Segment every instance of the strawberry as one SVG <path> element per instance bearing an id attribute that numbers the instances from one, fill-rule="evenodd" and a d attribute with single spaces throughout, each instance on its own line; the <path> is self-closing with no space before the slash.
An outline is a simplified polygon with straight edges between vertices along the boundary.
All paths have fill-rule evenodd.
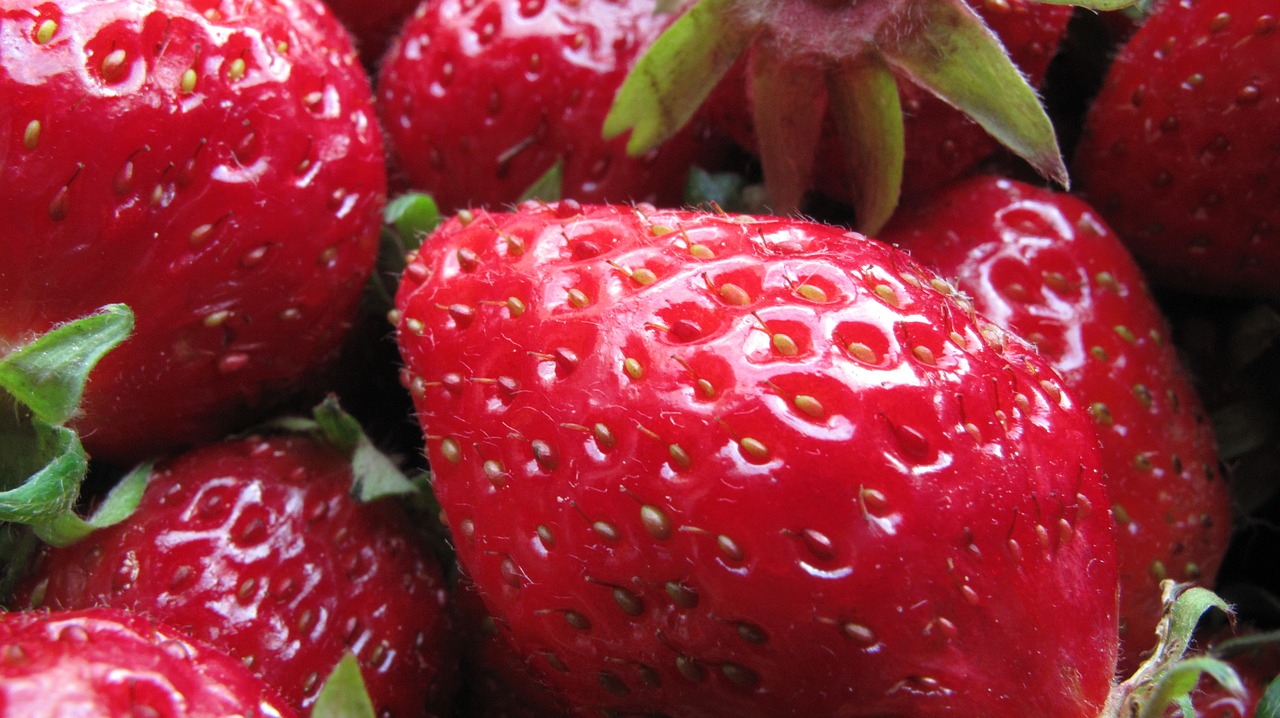
<path id="1" fill-rule="evenodd" d="M 430 193 L 444 210 L 514 203 L 559 163 L 562 195 L 582 200 L 645 200 L 678 205 L 698 143 L 688 130 L 664 148 L 637 158 L 628 157 L 623 140 L 599 140 L 600 128 L 614 95 L 639 53 L 668 25 L 671 15 L 655 12 L 655 0 L 572 1 L 568 0 L 427 0 L 419 8 L 385 58 L 378 79 L 379 108 L 397 164 L 412 187 Z"/>
<path id="2" fill-rule="evenodd" d="M 1098 429 L 1106 481 L 1119 529 L 1116 540 L 1120 574 L 1124 666 L 1134 668 L 1153 638 L 1161 600 L 1160 582 L 1166 578 L 1212 585 L 1227 548 L 1231 527 L 1230 492 L 1220 473 L 1214 433 L 1187 371 L 1182 365 L 1159 307 L 1148 293 L 1143 276 L 1121 242 L 1090 206 L 1073 196 L 987 175 L 959 182 L 923 206 L 901 213 L 881 236 L 949 279 L 972 299 L 975 309 L 1010 331 L 1031 341 L 1092 415 Z"/>
<path id="3" fill-rule="evenodd" d="M 73 422 L 95 458 L 125 466 L 151 454 L 218 437 L 306 387 L 313 367 L 334 355 L 374 261 L 386 179 L 382 146 L 368 82 L 345 32 L 318 0 L 58 0 L 15 0 L 0 7 L 0 97 L 0 158 L 0 205 L 6 208 L 0 244 L 0 356 L 52 327 L 114 303 L 129 304 L 137 318 L 133 336 L 99 364 L 86 391 L 82 414 Z"/>
<path id="4" fill-rule="evenodd" d="M 353 455 L 332 440 L 305 433 L 255 435 L 204 446 L 154 466 L 137 509 L 123 521 L 95 531 L 71 546 L 43 549 L 17 595 L 28 605 L 62 610 L 108 604 L 149 614 L 239 658 L 275 687 L 300 713 L 309 711 L 324 680 L 347 650 L 355 652 L 378 715 L 406 717 L 440 714 L 450 699 L 453 668 L 443 580 L 438 562 L 426 552 L 400 505 L 388 499 L 361 503 L 353 499 Z M 355 464 L 372 462 L 369 453 L 356 453 Z"/>
<path id="5" fill-rule="evenodd" d="M 1117 653 L 1115 550 L 1092 422 L 1030 348 L 974 315 L 949 286 L 897 250 L 843 229 L 797 220 L 566 202 L 454 217 L 429 237 L 403 276 L 396 304 L 404 383 L 417 404 L 437 493 L 460 559 L 510 647 L 576 711 L 686 716 L 884 715 L 1094 716 L 1108 693 Z"/>
<path id="6" fill-rule="evenodd" d="M 1087 118 L 1082 139 L 1074 159 L 1074 171 L 1087 196 L 1126 243 L 1154 282 L 1199 293 L 1280 297 L 1280 189 L 1274 179 L 1280 148 L 1280 81 L 1274 69 L 1280 65 L 1280 14 L 1271 0 L 1170 0 L 1161 3 L 1118 53 Z"/>
<path id="7" fill-rule="evenodd" d="M 932 194 L 999 149 L 999 143 L 969 118 L 903 75 L 897 80 L 904 110 L 904 160 L 901 194 L 907 200 Z M 1007 48 L 1014 63 L 1025 73 L 1033 86 L 1039 86 L 1067 29 L 1071 8 L 1022 0 L 997 3 L 968 1 Z M 730 134 L 739 144 L 759 151 L 750 111 L 753 93 L 744 63 L 740 63 L 708 100 L 708 122 Z M 829 159 L 814 162 L 809 185 L 834 198 L 847 200 L 857 180 L 843 162 Z M 841 158 L 841 142 L 830 111 L 824 117 L 817 158 Z"/>
<path id="8" fill-rule="evenodd" d="M 840 196 L 853 202 L 859 228 L 872 234 L 891 216 L 902 190 L 907 142 L 904 115 L 932 115 L 921 99 L 926 93 L 958 109 L 1045 176 L 1065 185 L 1068 179 L 1051 121 L 1035 92 L 987 21 L 965 0 L 867 0 L 856 2 L 797 0 L 698 0 L 652 45 L 623 84 L 604 124 L 605 138 L 629 133 L 628 151 L 646 153 L 682 127 L 740 57 L 745 58 L 753 127 L 757 136 L 766 188 L 772 210 L 783 215 L 799 209 L 816 167 L 835 165 L 851 178 Z M 911 129 L 913 142 L 924 157 L 940 148 L 964 166 L 981 153 L 967 141 L 922 121 Z M 823 121 L 828 115 L 842 146 L 834 155 L 820 145 Z M 1052 10 L 1045 40 L 1060 33 L 1066 10 Z M 1130 4 L 1132 0 L 1078 0 L 1072 3 L 1099 9 Z M 1010 18 L 1024 7 L 1002 1 L 990 17 Z M 905 79 L 925 90 L 918 95 L 899 95 Z M 1053 52 L 1042 47 L 1029 53 L 1044 59 Z M 1011 31 L 1010 41 L 1021 45 L 1022 35 Z M 935 164 L 929 159 L 916 173 Z"/>
<path id="9" fill-rule="evenodd" d="M 291 718 L 296 714 L 240 662 L 147 618 L 116 609 L 95 608 L 81 611 L 0 613 L 0 716 L 7 718 L 55 718 L 65 716 L 187 718 L 223 718 L 230 715 Z"/>

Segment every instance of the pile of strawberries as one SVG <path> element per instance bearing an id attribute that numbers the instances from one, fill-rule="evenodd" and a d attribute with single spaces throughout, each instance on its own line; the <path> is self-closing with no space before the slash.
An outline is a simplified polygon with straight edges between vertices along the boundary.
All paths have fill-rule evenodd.
<path id="1" fill-rule="evenodd" d="M 422 718 L 922 716 L 1279 716 L 1280 370 L 1280 6 L 1265 0 L 889 0 L 0 0 L 0 716 Z"/>

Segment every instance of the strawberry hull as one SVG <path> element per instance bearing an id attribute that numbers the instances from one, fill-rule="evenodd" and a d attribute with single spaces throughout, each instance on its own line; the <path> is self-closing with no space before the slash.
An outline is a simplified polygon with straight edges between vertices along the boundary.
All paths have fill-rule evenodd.
<path id="1" fill-rule="evenodd" d="M 1095 433 L 1054 372 L 1026 347 L 973 315 L 946 286 L 896 250 L 843 230 L 788 220 L 562 204 L 452 221 L 431 238 L 407 272 L 398 300 L 405 383 L 418 405 L 438 494 L 465 567 L 505 635 L 541 678 L 578 707 L 683 716 L 888 715 L 1078 716 L 1096 714 L 1107 694 L 1116 662 L 1116 571 L 1108 501 L 1100 483 Z"/>

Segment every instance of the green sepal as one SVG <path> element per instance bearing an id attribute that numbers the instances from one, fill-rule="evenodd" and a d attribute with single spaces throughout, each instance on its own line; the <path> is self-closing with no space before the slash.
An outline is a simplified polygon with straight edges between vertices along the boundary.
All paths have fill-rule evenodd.
<path id="1" fill-rule="evenodd" d="M 1257 704 L 1255 711 L 1255 718 L 1280 718 L 1280 676 L 1270 682 Z"/>
<path id="2" fill-rule="evenodd" d="M 557 160 L 549 169 L 532 184 L 524 192 L 518 199 L 519 202 L 530 200 L 539 200 L 545 202 L 554 202 L 560 200 L 562 196 L 563 176 L 563 160 Z"/>
<path id="3" fill-rule="evenodd" d="M 660 35 L 637 62 L 619 89 L 603 127 L 603 136 L 607 141 L 630 130 L 626 152 L 634 156 L 646 153 L 674 135 L 690 120 L 698 108 L 749 44 L 754 35 L 753 28 L 741 28 L 731 8 L 738 0 L 702 0 L 682 15 Z"/>
<path id="4" fill-rule="evenodd" d="M 0 473 L 5 482 L 1 486 L 13 486 L 0 492 L 0 521 L 28 524 L 45 523 L 73 509 L 79 494 L 79 488 L 88 468 L 88 459 L 76 432 L 68 428 L 43 426 L 14 416 L 13 407 L 0 407 L 0 438 L 3 442 L 3 453 L 0 457 Z"/>
<path id="5" fill-rule="evenodd" d="M 0 358 L 0 391 L 6 392 L 29 409 L 38 421 L 51 426 L 67 423 L 79 405 L 90 371 L 104 355 L 128 337 L 134 326 L 133 312 L 122 303 L 104 307 L 94 314 L 56 327 L 27 344 Z"/>
<path id="6" fill-rule="evenodd" d="M 1058 145 L 1054 127 L 1036 92 L 1012 61 L 1000 41 L 976 12 L 963 0 L 918 0 L 900 23 L 889 24 L 876 39 L 876 46 L 891 65 L 975 121 L 1002 144 L 1029 162 L 1039 173 L 1066 188 L 1069 184 L 1069 176 Z"/>
<path id="7" fill-rule="evenodd" d="M 348 651 L 338 663 L 327 678 L 317 697 L 310 714 L 314 718 L 376 718 L 372 701 L 369 695 L 355 655 Z"/>
<path id="8" fill-rule="evenodd" d="M 1231 606 L 1213 592 L 1200 587 L 1190 587 L 1167 580 L 1162 582 L 1164 613 L 1156 629 L 1159 640 L 1155 650 L 1131 677 L 1114 687 L 1099 718 L 1157 718 L 1165 715 L 1171 705 L 1183 705 L 1182 699 L 1192 691 L 1203 676 L 1207 675 L 1237 696 L 1244 694 L 1244 686 L 1235 670 L 1223 659 L 1207 654 L 1185 657 L 1193 632 L 1206 612 L 1216 608 L 1234 616 Z"/>
<path id="9" fill-rule="evenodd" d="M 61 514 L 46 524 L 37 524 L 34 528 L 37 535 L 45 542 L 54 546 L 68 546 L 82 539 L 96 530 L 117 524 L 132 515 L 141 501 L 153 467 L 153 463 L 143 463 L 119 480 L 89 517 L 83 518 L 71 511 Z"/>
<path id="10" fill-rule="evenodd" d="M 771 55 L 767 46 L 756 47 L 751 57 L 750 66 L 755 100 L 752 108 L 755 131 L 758 138 L 760 160 L 771 214 L 792 215 L 798 213 L 811 180 L 826 104 L 815 100 L 823 95 L 824 74 L 816 68 L 804 65 L 791 65 Z"/>
<path id="11" fill-rule="evenodd" d="M 312 410 L 316 425 L 330 442 L 351 455 L 353 477 L 352 494 L 360 502 L 369 502 L 386 496 L 410 494 L 417 492 L 419 488 L 381 451 L 370 440 L 356 419 L 342 410 L 336 397 L 330 395 Z M 303 426 L 303 422 L 295 422 L 295 426 Z"/>
<path id="12" fill-rule="evenodd" d="M 1140 0 L 1032 0 L 1043 4 L 1064 5 L 1069 5 L 1095 11 L 1110 11 L 1123 9 L 1140 4 Z"/>
<path id="13" fill-rule="evenodd" d="M 853 179 L 853 193 L 857 228 L 865 234 L 874 235 L 886 224 L 896 208 L 901 192 L 905 159 L 905 141 L 904 122 L 897 82 L 883 58 L 870 52 L 864 60 L 829 73 L 827 80 L 829 103 Z"/>
<path id="14" fill-rule="evenodd" d="M 1167 714 L 1168 706 L 1176 704 L 1190 705 L 1182 703 L 1196 687 L 1203 676 L 1208 675 L 1229 692 L 1237 696 L 1245 696 L 1246 690 L 1237 672 L 1227 662 L 1206 655 L 1191 658 L 1174 665 L 1157 680 L 1151 696 L 1144 704 L 1138 718 L 1159 718 Z M 1194 717 L 1194 711 L 1187 713 L 1184 707 L 1183 712 L 1184 718 Z"/>
<path id="15" fill-rule="evenodd" d="M 416 249 L 424 238 L 437 228 L 443 220 L 437 204 L 432 196 L 423 193 L 411 192 L 399 196 L 388 202 L 383 214 L 384 222 L 394 228 L 399 234 L 403 243 L 402 250 L 406 251 Z"/>
<path id="16" fill-rule="evenodd" d="M 741 174 L 734 172 L 710 172 L 695 165 L 689 171 L 683 196 L 684 202 L 691 207 L 718 207 L 724 211 L 733 212 L 742 211 L 743 193 L 747 186 L 747 178 Z"/>

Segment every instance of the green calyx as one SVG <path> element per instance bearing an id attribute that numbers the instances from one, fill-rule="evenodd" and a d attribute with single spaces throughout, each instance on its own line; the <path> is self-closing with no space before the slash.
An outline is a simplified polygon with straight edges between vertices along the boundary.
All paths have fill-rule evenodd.
<path id="1" fill-rule="evenodd" d="M 322 686 L 310 713 L 313 718 L 375 718 L 375 711 L 355 655 L 348 651 L 335 667 Z"/>
<path id="2" fill-rule="evenodd" d="M 649 151 L 678 132 L 747 49 L 752 48 L 751 76 L 754 83 L 754 118 L 771 210 L 777 213 L 794 213 L 808 185 L 818 124 L 829 106 L 846 152 L 844 160 L 854 179 L 851 194 L 861 231 L 875 233 L 892 214 L 900 194 L 904 159 L 902 111 L 896 93 L 897 78 L 908 78 L 961 111 L 1046 177 L 1066 187 L 1068 178 L 1053 126 L 1037 94 L 1009 57 L 1003 45 L 965 0 L 863 0 L 846 3 L 817 3 L 810 0 L 701 0 L 681 15 L 642 56 L 618 92 L 602 132 L 607 139 L 630 132 L 627 151 L 635 156 Z M 1042 0 L 1106 11 L 1130 5 L 1136 0 Z"/>
<path id="3" fill-rule="evenodd" d="M 135 323 L 133 314 L 125 305 L 110 305 L 89 316 L 59 326 L 0 357 L 0 521 L 31 526 L 56 538 L 61 531 L 52 527 L 75 522 L 74 508 L 89 461 L 76 431 L 66 426 L 78 409 L 90 373 L 102 357 L 129 336 Z"/>
<path id="4" fill-rule="evenodd" d="M 1193 632 L 1203 616 L 1213 608 L 1232 615 L 1232 609 L 1223 599 L 1207 589 L 1182 585 L 1166 579 L 1162 584 L 1165 608 L 1163 617 L 1157 627 L 1158 645 L 1153 653 L 1132 676 L 1114 688 L 1099 718 L 1157 718 L 1167 715 L 1171 706 L 1179 706 L 1184 716 L 1195 715 L 1189 696 L 1203 677 L 1209 677 L 1234 695 L 1244 696 L 1245 688 L 1239 676 L 1231 666 L 1220 658 L 1207 654 L 1187 655 Z"/>
<path id="5" fill-rule="evenodd" d="M 312 417 L 284 417 L 259 427 L 254 431 L 279 431 L 316 434 L 351 457 L 353 480 L 351 494 L 357 501 L 368 502 L 387 496 L 415 494 L 422 490 L 420 485 L 407 477 L 391 459 L 374 445 L 356 419 L 342 409 L 336 397 L 331 394 L 314 408 Z"/>

